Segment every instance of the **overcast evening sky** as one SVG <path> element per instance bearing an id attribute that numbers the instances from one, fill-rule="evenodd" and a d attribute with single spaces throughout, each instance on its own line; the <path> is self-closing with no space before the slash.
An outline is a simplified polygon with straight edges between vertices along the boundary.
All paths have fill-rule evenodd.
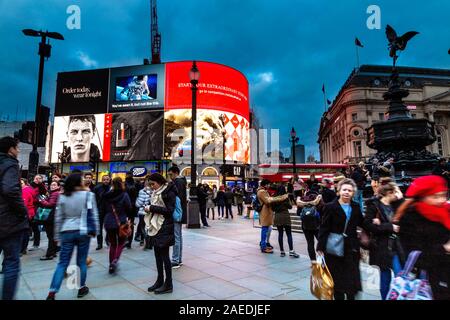
<path id="1" fill-rule="evenodd" d="M 264 127 L 280 129 L 281 146 L 287 149 L 290 128 L 294 126 L 308 154 L 313 153 L 318 159 L 317 133 L 323 109 L 322 83 L 325 83 L 328 98 L 332 101 L 356 64 L 354 37 L 358 37 L 364 45 L 360 50 L 360 64 L 390 64 L 384 30 L 386 24 L 390 24 L 401 34 L 410 30 L 420 31 L 420 35 L 411 40 L 406 51 L 399 59 L 399 65 L 438 68 L 449 68 L 450 26 L 448 19 L 450 4 L 448 0 L 411 1 L 349 0 L 343 1 L 253 0 L 158 0 L 159 29 L 162 34 L 162 62 L 197 59 L 225 64 L 244 72 L 250 83 L 250 101 Z M 20 120 L 34 119 L 38 66 L 38 39 L 23 36 L 20 30 L 27 28 L 57 31 L 64 35 L 65 41 L 52 41 L 52 56 L 45 65 L 43 104 L 54 108 L 57 72 L 141 64 L 144 58 L 150 56 L 150 0 L 144 0 L 70 0 L 0 0 L 0 36 L 2 43 L 0 50 L 0 95 L 2 99 L 0 118 L 16 119 L 16 109 Z M 81 10 L 81 30 L 69 30 L 66 25 L 68 5 L 78 5 Z M 366 11 L 369 5 L 378 5 L 381 10 L 381 30 L 369 30 L 365 23 L 370 15 Z"/>

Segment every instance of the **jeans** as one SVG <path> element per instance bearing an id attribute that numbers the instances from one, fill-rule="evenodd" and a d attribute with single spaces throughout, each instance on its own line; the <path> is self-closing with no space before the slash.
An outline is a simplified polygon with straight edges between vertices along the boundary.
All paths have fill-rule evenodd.
<path id="1" fill-rule="evenodd" d="M 88 254 L 90 241 L 90 237 L 86 235 L 80 235 L 80 231 L 75 231 L 61 232 L 61 248 L 59 261 L 52 279 L 49 292 L 58 292 L 64 279 L 65 273 L 69 265 L 75 245 L 77 248 L 77 256 L 76 263 L 80 270 L 80 287 L 84 287 L 86 285 L 87 271 L 87 267 L 86 262 Z"/>
<path id="2" fill-rule="evenodd" d="M 139 241 L 144 241 L 145 237 L 145 226 L 144 215 L 139 215 L 139 221 L 137 227 L 135 238 L 141 240 Z"/>
<path id="3" fill-rule="evenodd" d="M 109 262 L 110 264 L 115 263 L 117 263 L 125 246 L 128 239 L 119 237 L 119 229 L 117 228 L 115 229 L 107 229 L 107 238 L 110 244 L 109 257 Z"/>
<path id="4" fill-rule="evenodd" d="M 318 230 L 303 230 L 304 235 L 307 242 L 307 248 L 309 257 L 311 261 L 316 260 L 315 242 L 314 238 L 318 239 Z"/>
<path id="5" fill-rule="evenodd" d="M 5 238 L 0 239 L 0 251 L 3 251 L 4 259 L 2 265 L 3 279 L 2 300 L 13 300 L 16 292 L 18 278 L 20 270 L 20 253 L 22 245 L 22 239 L 25 232 L 19 232 Z"/>
<path id="6" fill-rule="evenodd" d="M 206 205 L 201 205 L 199 208 L 201 219 L 201 223 L 202 221 L 203 226 L 208 226 L 208 223 L 206 217 Z"/>
<path id="7" fill-rule="evenodd" d="M 398 274 L 402 269 L 399 257 L 396 254 L 393 258 L 392 265 L 392 269 L 388 268 L 380 270 L 380 292 L 382 300 L 386 300 L 389 291 L 392 278 L 392 271 L 394 274 L 394 276 Z"/>
<path id="8" fill-rule="evenodd" d="M 224 210 L 225 206 L 223 205 L 218 205 L 218 216 L 223 218 L 224 216 Z"/>
<path id="9" fill-rule="evenodd" d="M 268 229 L 267 233 L 266 242 L 268 244 L 270 244 L 270 239 L 272 230 L 272 226 L 269 226 Z"/>
<path id="10" fill-rule="evenodd" d="M 232 208 L 232 204 L 226 204 L 226 218 L 228 219 L 230 214 L 231 218 L 232 219 L 233 219 Z"/>
<path id="11" fill-rule="evenodd" d="M 156 263 L 157 267 L 158 275 L 158 279 L 157 281 L 161 283 L 164 281 L 164 270 L 166 274 L 166 278 L 165 280 L 167 284 L 172 285 L 172 267 L 169 255 L 169 247 L 165 247 L 161 248 L 155 246 L 154 249 Z"/>
<path id="12" fill-rule="evenodd" d="M 174 224 L 174 228 L 175 244 L 173 247 L 172 260 L 173 263 L 182 263 L 182 224 L 180 223 L 175 222 Z"/>
<path id="13" fill-rule="evenodd" d="M 288 242 L 289 250 L 292 251 L 293 249 L 293 242 L 292 235 L 291 226 L 277 226 L 278 234 L 278 239 L 280 250 L 280 251 L 284 251 L 283 240 L 283 229 L 284 231 L 285 229 L 288 240 Z"/>
<path id="14" fill-rule="evenodd" d="M 261 250 L 265 250 L 266 249 L 267 241 L 267 236 L 270 226 L 263 226 L 261 229 L 261 239 L 260 244 Z"/>
<path id="15" fill-rule="evenodd" d="M 363 190 L 359 190 L 359 189 L 355 191 L 354 201 L 357 202 L 360 206 L 361 212 L 364 213 L 363 196 Z"/>
<path id="16" fill-rule="evenodd" d="M 239 204 L 237 204 L 238 214 L 239 215 L 243 215 L 243 204 L 241 203 Z"/>

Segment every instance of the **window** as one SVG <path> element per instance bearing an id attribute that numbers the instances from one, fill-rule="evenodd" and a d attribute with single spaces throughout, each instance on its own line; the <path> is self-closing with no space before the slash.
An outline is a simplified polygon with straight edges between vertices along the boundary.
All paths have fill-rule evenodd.
<path id="1" fill-rule="evenodd" d="M 385 120 L 385 115 L 386 114 L 382 113 L 377 114 L 379 115 L 379 120 L 381 121 Z"/>
<path id="2" fill-rule="evenodd" d="M 360 135 L 360 131 L 355 129 L 354 131 L 353 129 L 353 136 L 358 137 Z"/>
<path id="3" fill-rule="evenodd" d="M 358 120 L 357 113 L 353 113 L 352 116 L 352 121 L 357 121 Z"/>
<path id="4" fill-rule="evenodd" d="M 442 135 L 440 131 L 441 130 L 436 130 L 437 134 L 437 140 L 438 154 L 441 156 L 443 156 L 443 148 Z"/>
<path id="5" fill-rule="evenodd" d="M 362 146 L 361 141 L 355 141 L 353 142 L 354 150 L 354 156 L 359 158 L 362 157 Z"/>

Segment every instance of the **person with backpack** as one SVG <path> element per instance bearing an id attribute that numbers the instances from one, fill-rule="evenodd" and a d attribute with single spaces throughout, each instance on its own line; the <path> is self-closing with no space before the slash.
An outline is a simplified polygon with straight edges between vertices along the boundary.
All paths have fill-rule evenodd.
<path id="1" fill-rule="evenodd" d="M 2 266 L 3 278 L 3 286 L 1 296 L 1 300 L 13 300 L 15 295 L 20 269 L 20 255 L 24 233 L 29 231 L 29 227 L 28 212 L 23 201 L 21 187 L 19 181 L 19 163 L 17 159 L 20 152 L 18 139 L 10 137 L 4 137 L 0 139 L 0 239 L 0 250 L 4 255 Z"/>
<path id="2" fill-rule="evenodd" d="M 281 202 L 274 203 L 272 206 L 274 213 L 274 226 L 276 226 L 278 231 L 278 241 L 280 249 L 280 256 L 284 257 L 286 254 L 284 250 L 283 239 L 283 233 L 285 230 L 288 241 L 289 251 L 289 256 L 295 258 L 299 258 L 299 255 L 294 251 L 293 244 L 292 232 L 291 227 L 291 221 L 289 209 L 293 208 L 288 197 L 287 199 Z M 281 196 L 287 194 L 286 189 L 283 185 L 279 185 L 276 196 Z"/>
<path id="3" fill-rule="evenodd" d="M 303 233 L 307 242 L 307 248 L 309 257 L 312 263 L 316 262 L 315 240 L 313 239 L 318 239 L 318 233 L 321 220 L 319 211 L 318 211 L 317 207 L 320 203 L 322 199 L 321 195 L 310 194 L 303 197 L 304 198 L 298 197 L 297 202 L 298 212 L 300 216 Z"/>
<path id="4" fill-rule="evenodd" d="M 75 247 L 77 247 L 77 257 L 76 262 L 80 272 L 80 288 L 78 291 L 78 298 L 82 298 L 89 293 L 89 289 L 86 285 L 87 273 L 87 260 L 89 248 L 90 238 L 95 237 L 99 230 L 98 213 L 94 194 L 86 190 L 83 185 L 83 179 L 81 174 L 71 174 L 65 181 L 64 193 L 60 195 L 57 204 L 55 214 L 55 229 L 54 240 L 61 243 L 61 249 L 58 263 L 54 273 L 47 298 L 47 300 L 55 300 L 56 294 L 59 290 L 63 281 Z"/>
<path id="5" fill-rule="evenodd" d="M 380 292 L 382 300 L 386 300 L 389 290 L 392 277 L 392 270 L 395 276 L 402 270 L 400 256 L 402 253 L 397 235 L 399 231 L 399 226 L 393 223 L 392 219 L 396 208 L 394 204 L 398 202 L 399 197 L 396 193 L 397 189 L 395 183 L 392 182 L 382 185 L 378 189 L 378 197 L 374 197 L 366 201 L 366 213 L 364 219 L 363 226 L 365 230 L 370 233 L 369 254 L 369 264 L 378 266 L 380 270 Z"/>
<path id="6" fill-rule="evenodd" d="M 131 211 L 133 210 L 129 196 L 124 188 L 122 179 L 119 177 L 115 177 L 112 181 L 112 186 L 110 191 L 104 195 L 103 207 L 102 209 L 105 215 L 104 222 L 104 226 L 106 230 L 106 234 L 109 244 L 110 242 L 109 253 L 109 274 L 115 274 L 120 257 L 129 237 L 125 232 L 121 232 L 121 229 L 126 229 L 124 230 L 131 234 L 131 222 L 128 217 L 132 215 Z"/>
<path id="7" fill-rule="evenodd" d="M 260 248 L 262 253 L 273 253 L 273 249 L 268 247 L 267 246 L 267 234 L 273 223 L 274 217 L 273 211 L 271 205 L 275 203 L 284 201 L 284 200 L 288 199 L 288 195 L 286 194 L 276 197 L 272 197 L 269 195 L 268 188 L 270 184 L 270 180 L 264 179 L 260 182 L 260 187 L 258 188 L 256 200 L 253 207 L 255 211 L 259 213 L 259 219 L 261 226 L 261 235 Z"/>
<path id="8" fill-rule="evenodd" d="M 178 194 L 177 188 L 174 183 L 168 183 L 166 179 L 158 173 L 154 173 L 149 178 L 151 187 L 153 191 L 150 205 L 145 208 L 147 214 L 145 217 L 146 226 L 148 227 L 148 233 L 153 244 L 158 275 L 156 282 L 152 286 L 148 288 L 148 292 L 153 292 L 157 294 L 173 293 L 172 272 L 172 265 L 169 254 L 169 248 L 175 244 L 174 225 L 174 213 L 176 210 Z M 166 277 L 164 281 L 164 270 Z"/>
<path id="9" fill-rule="evenodd" d="M 144 209 L 150 202 L 152 191 L 150 187 L 149 180 L 150 175 L 146 175 L 144 183 L 144 188 L 140 190 L 135 204 L 138 210 L 139 222 L 137 228 L 136 234 L 136 238 L 140 240 L 140 246 L 144 246 L 144 249 L 150 249 L 149 242 L 147 239 L 145 228 L 145 223 L 144 218 L 146 213 Z"/>
<path id="10" fill-rule="evenodd" d="M 181 220 L 178 221 L 174 220 L 174 228 L 175 244 L 172 251 L 172 260 L 171 262 L 173 270 L 179 268 L 183 265 L 182 260 L 183 245 L 182 226 L 187 223 L 187 181 L 185 177 L 180 175 L 180 170 L 178 166 L 173 166 L 168 170 L 168 174 L 171 180 L 174 184 L 177 190 L 177 194 L 179 198 L 182 212 Z"/>
<path id="11" fill-rule="evenodd" d="M 445 180 L 441 177 L 437 176 L 425 176 L 417 179 L 410 185 L 405 195 L 407 199 L 402 204 L 398 209 L 392 220 L 399 225 L 399 233 L 400 241 L 406 257 L 413 251 L 417 250 L 421 252 L 416 264 L 417 270 L 426 272 L 432 291 L 434 300 L 450 300 L 450 204 L 448 203 L 447 194 L 448 187 Z"/>

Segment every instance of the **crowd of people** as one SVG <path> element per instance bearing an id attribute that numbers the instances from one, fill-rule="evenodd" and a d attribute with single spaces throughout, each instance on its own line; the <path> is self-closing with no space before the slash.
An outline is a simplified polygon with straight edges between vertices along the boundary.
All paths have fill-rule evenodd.
<path id="1" fill-rule="evenodd" d="M 369 263 L 380 269 L 380 292 L 382 299 L 387 299 L 392 277 L 400 273 L 410 253 L 417 250 L 421 252 L 415 272 L 426 272 L 435 299 L 450 300 L 450 207 L 448 203 L 448 172 L 442 160 L 432 174 L 414 180 L 404 195 L 392 176 L 393 161 L 389 160 L 381 165 L 375 164 L 368 170 L 362 162 L 347 172 L 338 172 L 331 178 L 316 179 L 313 174 L 305 181 L 295 175 L 288 183 L 274 183 L 263 179 L 253 196 L 239 187 L 233 188 L 203 184 L 198 185 L 197 192 L 201 222 L 204 228 L 210 228 L 208 221 L 216 219 L 215 210 L 217 206 L 217 219 L 233 219 L 233 204 L 242 218 L 250 218 L 250 210 L 260 220 L 261 234 L 259 245 L 262 254 L 274 254 L 274 248 L 270 242 L 272 226 L 278 231 L 278 245 L 281 257 L 300 258 L 294 249 L 291 212 L 292 208 L 300 218 L 311 264 L 315 264 L 319 256 L 325 259 L 334 281 L 334 299 L 339 300 L 353 300 L 361 288 L 360 262 L 362 249 L 369 251 Z M 167 178 L 156 172 L 137 182 L 129 172 L 125 179 L 104 175 L 98 184 L 94 185 L 92 173 L 73 172 L 66 177 L 54 172 L 47 185 L 42 175 L 36 175 L 30 184 L 27 179 L 21 179 L 17 157 L 20 151 L 17 139 L 9 137 L 0 138 L 0 252 L 4 256 L 2 264 L 3 282 L 2 299 L 9 300 L 14 299 L 20 268 L 20 257 L 41 247 L 40 232 L 45 231 L 49 244 L 40 260 L 45 261 L 60 257 L 49 286 L 47 300 L 55 300 L 76 247 L 76 265 L 80 271 L 79 299 L 89 294 L 87 280 L 90 240 L 97 239 L 96 251 L 108 247 L 109 274 L 116 274 L 123 250 L 132 246 L 133 240 L 144 250 L 154 250 L 157 275 L 155 282 L 147 290 L 156 294 L 173 292 L 172 270 L 182 266 L 183 241 L 182 230 L 187 221 L 188 185 L 177 166 L 170 167 Z M 363 189 L 372 186 L 373 196 L 363 201 Z M 369 243 L 363 242 L 363 234 L 367 235 Z M 285 233 L 289 251 L 285 250 Z M 244 204 L 248 206 L 244 215 Z"/>

